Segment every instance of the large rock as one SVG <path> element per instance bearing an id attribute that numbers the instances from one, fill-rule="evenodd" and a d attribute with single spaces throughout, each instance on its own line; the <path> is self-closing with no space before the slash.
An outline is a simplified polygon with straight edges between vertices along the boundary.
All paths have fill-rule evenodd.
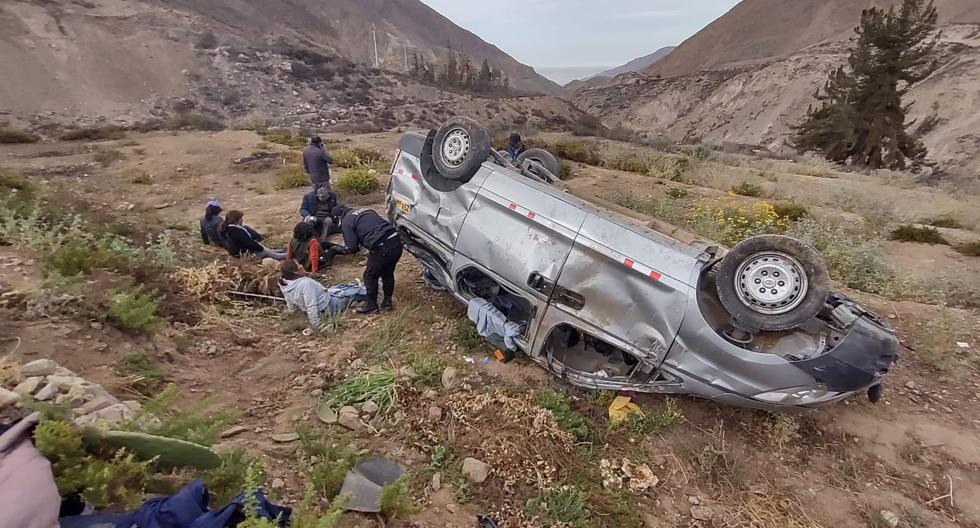
<path id="1" fill-rule="evenodd" d="M 364 426 L 360 419 L 360 413 L 354 406 L 344 406 L 339 410 L 337 420 L 339 424 L 348 429 L 355 431 L 361 430 Z"/>
<path id="2" fill-rule="evenodd" d="M 23 365 L 19 369 L 21 374 L 26 377 L 39 376 L 47 376 L 55 373 L 59 366 L 55 361 L 48 359 L 38 359 Z"/>
<path id="3" fill-rule="evenodd" d="M 463 460 L 462 467 L 462 474 L 471 482 L 477 484 L 481 484 L 488 478 L 491 466 L 477 459 L 468 457 Z"/>
<path id="4" fill-rule="evenodd" d="M 42 388 L 35 393 L 35 399 L 39 401 L 46 401 L 51 399 L 55 397 L 59 393 L 60 385 L 56 383 L 49 382 Z"/>
<path id="5" fill-rule="evenodd" d="M 21 399 L 21 395 L 16 392 L 6 389 L 0 387 L 0 409 L 3 409 L 10 405 L 15 403 Z"/>
<path id="6" fill-rule="evenodd" d="M 106 395 L 107 396 L 98 396 L 76 409 L 76 413 L 82 415 L 87 415 L 99 411 L 119 402 L 114 397 Z"/>
<path id="7" fill-rule="evenodd" d="M 29 377 L 17 385 L 13 390 L 18 394 L 22 396 L 29 396 L 34 394 L 43 381 L 43 377 L 35 376 L 33 377 Z"/>

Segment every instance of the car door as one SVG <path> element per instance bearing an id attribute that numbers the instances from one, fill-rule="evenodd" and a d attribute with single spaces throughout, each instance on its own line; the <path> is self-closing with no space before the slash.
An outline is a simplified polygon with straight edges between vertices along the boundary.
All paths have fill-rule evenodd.
<path id="1" fill-rule="evenodd" d="M 558 280 L 557 294 L 551 299 L 543 328 L 553 328 L 563 324 L 568 324 L 626 350 L 643 361 L 650 371 L 662 362 L 683 321 L 688 299 L 693 290 L 688 284 L 692 270 L 696 264 L 697 250 L 659 233 L 603 213 L 594 213 L 585 219 Z"/>
<path id="2" fill-rule="evenodd" d="M 474 200 L 457 239 L 455 247 L 454 274 L 468 266 L 474 265 L 526 296 L 537 314 L 543 314 L 579 229 L 588 214 L 548 186 L 501 171 L 494 171 L 487 179 Z M 529 328 L 526 335 L 530 343 L 537 328 Z M 537 317 L 531 323 L 536 326 Z"/>

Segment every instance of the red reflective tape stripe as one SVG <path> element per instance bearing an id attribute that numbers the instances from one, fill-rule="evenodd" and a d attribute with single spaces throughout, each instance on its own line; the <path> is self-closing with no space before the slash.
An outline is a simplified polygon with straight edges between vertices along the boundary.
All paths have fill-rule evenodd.
<path id="1" fill-rule="evenodd" d="M 528 218 L 530 219 L 534 219 L 536 215 L 534 212 L 529 211 L 527 214 Z"/>
<path id="2" fill-rule="evenodd" d="M 655 271 L 651 271 L 649 275 L 652 280 L 658 281 L 660 280 L 662 276 L 659 272 Z"/>
<path id="3" fill-rule="evenodd" d="M 628 258 L 624 260 L 624 265 L 629 268 L 632 268 L 634 264 L 634 261 Z"/>
<path id="4" fill-rule="evenodd" d="M 517 204 L 513 203 L 510 203 L 509 206 L 510 209 L 515 210 L 517 209 Z"/>
<path id="5" fill-rule="evenodd" d="M 418 179 L 417 175 L 413 173 L 412 175 L 411 173 L 411 177 L 413 180 L 417 180 Z"/>

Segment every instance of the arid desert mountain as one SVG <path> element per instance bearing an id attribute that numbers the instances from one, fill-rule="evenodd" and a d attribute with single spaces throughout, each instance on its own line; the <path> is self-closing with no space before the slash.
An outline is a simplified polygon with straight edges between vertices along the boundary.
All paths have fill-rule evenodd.
<path id="1" fill-rule="evenodd" d="M 600 117 L 608 124 L 620 124 L 674 140 L 701 141 L 713 144 L 759 145 L 777 152 L 789 153 L 788 134 L 814 101 L 813 93 L 825 83 L 827 72 L 846 61 L 849 40 L 862 8 L 873 4 L 858 0 L 811 2 L 803 0 L 747 0 L 701 31 L 645 72 L 625 74 L 576 94 L 573 101 L 582 109 Z M 980 167 L 980 89 L 980 1 L 942 0 L 935 3 L 940 10 L 942 36 L 940 50 L 942 65 L 933 75 L 912 89 L 907 98 L 915 102 L 909 117 L 920 120 L 935 113 L 939 119 L 935 127 L 923 137 L 939 172 L 969 177 Z"/>
<path id="2" fill-rule="evenodd" d="M 173 98 L 209 99 L 234 113 L 236 100 L 262 95 L 273 107 L 318 97 L 329 100 L 339 93 L 357 99 L 387 91 L 408 103 L 416 91 L 438 99 L 440 91 L 419 85 L 404 75 L 406 64 L 416 53 L 433 63 L 446 60 L 450 47 L 479 66 L 484 59 L 507 76 L 514 88 L 531 93 L 558 94 L 559 87 L 475 35 L 459 27 L 417 0 L 292 0 L 281 2 L 258 0 L 56 0 L 36 1 L 4 0 L 0 8 L 0 112 L 22 116 L 36 114 L 116 116 L 143 112 Z M 290 81 L 334 81 L 338 86 L 318 86 L 319 93 L 307 94 L 291 85 Z M 379 70 L 374 69 L 376 35 Z"/>
<path id="3" fill-rule="evenodd" d="M 664 58 L 676 48 L 673 46 L 668 46 L 659 49 L 652 53 L 632 60 L 620 66 L 603 71 L 587 79 L 572 81 L 564 86 L 564 90 L 566 94 L 573 94 L 579 90 L 595 86 L 607 79 L 612 78 L 625 73 L 643 71 Z"/>

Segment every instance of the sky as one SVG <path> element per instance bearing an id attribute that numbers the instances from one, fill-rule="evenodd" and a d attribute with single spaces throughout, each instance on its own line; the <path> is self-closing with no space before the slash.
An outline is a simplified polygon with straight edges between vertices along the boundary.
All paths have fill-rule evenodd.
<path id="1" fill-rule="evenodd" d="M 464 0 L 421 0 L 443 15 L 545 75 L 571 77 L 560 82 L 587 76 L 607 68 L 621 65 L 637 57 L 649 54 L 662 47 L 678 44 L 735 6 L 739 0 L 496 0 L 486 1 Z"/>

